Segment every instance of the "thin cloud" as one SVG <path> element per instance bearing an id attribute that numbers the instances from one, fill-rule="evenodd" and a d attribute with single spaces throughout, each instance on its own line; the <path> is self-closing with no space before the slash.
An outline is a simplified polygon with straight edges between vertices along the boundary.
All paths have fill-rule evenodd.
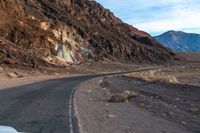
<path id="1" fill-rule="evenodd" d="M 113 11 L 115 15 L 116 15 L 126 22 L 135 26 L 140 29 L 148 32 L 153 35 L 162 33 L 163 32 L 170 30 L 182 30 L 192 32 L 200 33 L 200 0 L 156 0 L 152 1 L 146 0 L 97 0 L 98 2 L 102 4 L 107 8 L 108 8 Z"/>

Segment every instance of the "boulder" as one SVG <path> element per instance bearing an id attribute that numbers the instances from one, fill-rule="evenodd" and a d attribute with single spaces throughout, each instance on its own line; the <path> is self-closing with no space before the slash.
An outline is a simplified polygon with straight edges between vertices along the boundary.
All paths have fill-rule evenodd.
<path id="1" fill-rule="evenodd" d="M 137 96 L 137 93 L 132 91 L 124 91 L 123 93 L 115 95 L 113 95 L 109 101 L 110 102 L 115 103 L 124 102 L 128 102 L 128 100 Z"/>
<path id="2" fill-rule="evenodd" d="M 109 101 L 109 102 L 116 103 L 123 102 L 127 102 L 128 99 L 122 95 L 116 95 L 112 96 L 110 100 Z"/>
<path id="3" fill-rule="evenodd" d="M 124 91 L 122 94 L 122 96 L 127 97 L 125 98 L 129 99 L 133 98 L 137 96 L 137 93 L 133 91 Z"/>

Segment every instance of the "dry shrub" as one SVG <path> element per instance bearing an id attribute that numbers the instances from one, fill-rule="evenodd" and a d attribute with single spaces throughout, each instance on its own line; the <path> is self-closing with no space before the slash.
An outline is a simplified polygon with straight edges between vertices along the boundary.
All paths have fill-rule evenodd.
<path id="1" fill-rule="evenodd" d="M 178 81 L 174 75 L 167 75 L 164 71 L 160 70 L 149 70 L 151 71 L 141 72 L 127 74 L 124 76 L 131 78 L 140 78 L 147 81 L 156 81 L 168 83 L 178 83 Z"/>
<path id="2" fill-rule="evenodd" d="M 158 77 L 157 81 L 168 83 L 175 83 L 173 84 L 178 83 L 178 81 L 176 77 L 172 75 L 166 75 L 168 76 Z"/>

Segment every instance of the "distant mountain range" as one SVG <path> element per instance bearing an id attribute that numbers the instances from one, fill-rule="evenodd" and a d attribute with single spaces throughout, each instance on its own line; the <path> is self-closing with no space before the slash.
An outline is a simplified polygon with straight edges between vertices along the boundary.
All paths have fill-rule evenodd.
<path id="1" fill-rule="evenodd" d="M 155 36 L 154 38 L 161 43 L 167 47 L 168 47 L 175 51 L 180 52 L 200 52 L 200 34 L 188 33 L 187 33 L 180 31 L 169 31 L 167 32 L 166 32 L 158 36 Z"/>

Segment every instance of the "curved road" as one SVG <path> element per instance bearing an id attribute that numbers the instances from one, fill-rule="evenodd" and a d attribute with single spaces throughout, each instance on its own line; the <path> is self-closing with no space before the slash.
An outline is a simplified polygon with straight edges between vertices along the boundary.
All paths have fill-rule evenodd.
<path id="1" fill-rule="evenodd" d="M 73 91 L 75 90 L 75 86 L 80 83 L 91 78 L 108 75 L 114 75 L 112 74 L 103 74 L 99 75 L 82 76 L 66 78 L 49 80 L 31 84 L 24 85 L 7 89 L 0 90 L 0 125 L 6 126 L 10 126 L 16 128 L 19 132 L 38 133 L 73 133 L 78 131 L 72 130 L 71 119 L 70 115 L 71 113 L 70 106 L 71 108 L 70 102 L 73 95 Z M 134 72 L 150 70 L 153 68 L 148 69 L 138 70 Z M 123 74 L 121 73 L 114 73 L 117 74 Z"/>

